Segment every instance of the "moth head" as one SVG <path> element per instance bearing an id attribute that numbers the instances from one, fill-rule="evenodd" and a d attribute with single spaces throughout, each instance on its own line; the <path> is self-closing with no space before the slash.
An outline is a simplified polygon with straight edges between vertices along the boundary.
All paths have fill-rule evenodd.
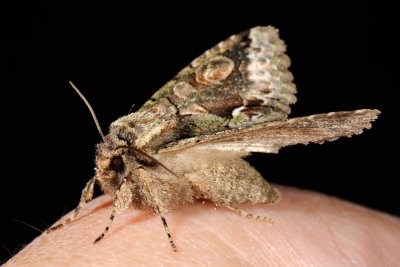
<path id="1" fill-rule="evenodd" d="M 74 89 L 84 102 L 88 108 L 92 116 L 103 142 L 97 145 L 96 156 L 96 173 L 95 178 L 102 188 L 103 192 L 110 194 L 114 194 L 119 187 L 124 178 L 132 174 L 127 172 L 127 170 L 134 170 L 137 165 L 136 160 L 132 159 L 132 151 L 125 152 L 120 148 L 133 146 L 135 142 L 137 134 L 136 133 L 135 125 L 131 123 L 126 123 L 126 116 L 115 121 L 110 127 L 110 132 L 108 135 L 104 135 L 94 111 L 90 104 L 77 87 L 70 81 L 70 85 Z"/>
<path id="2" fill-rule="evenodd" d="M 96 172 L 95 176 L 101 187 L 106 193 L 113 195 L 126 175 L 127 165 L 128 160 L 126 156 L 121 152 L 124 152 L 115 148 L 117 147 L 106 140 L 106 142 L 97 145 L 96 154 L 96 169 L 95 167 Z"/>
<path id="3" fill-rule="evenodd" d="M 96 156 L 96 179 L 104 192 L 113 195 L 121 184 L 124 178 L 129 178 L 129 180 L 134 181 L 136 176 L 136 171 L 143 166 L 149 167 L 156 164 L 153 158 L 145 153 L 145 152 L 133 146 L 119 145 L 112 142 L 110 137 L 106 135 L 105 139 L 106 141 L 97 145 Z"/>

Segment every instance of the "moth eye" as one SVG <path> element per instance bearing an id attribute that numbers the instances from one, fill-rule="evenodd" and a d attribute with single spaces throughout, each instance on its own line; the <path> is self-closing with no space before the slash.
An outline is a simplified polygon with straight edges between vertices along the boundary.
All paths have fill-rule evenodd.
<path id="1" fill-rule="evenodd" d="M 111 170 L 113 170 L 117 172 L 122 172 L 124 169 L 124 164 L 123 160 L 121 156 L 115 156 L 111 159 L 110 164 L 110 166 L 109 166 Z"/>

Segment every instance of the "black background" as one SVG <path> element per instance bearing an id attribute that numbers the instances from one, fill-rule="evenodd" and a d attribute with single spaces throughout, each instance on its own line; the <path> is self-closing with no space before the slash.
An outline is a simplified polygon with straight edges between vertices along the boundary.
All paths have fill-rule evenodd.
<path id="1" fill-rule="evenodd" d="M 183 6 L 152 3 L 146 8 L 107 1 L 107 5 L 96 3 L 90 6 L 70 3 L 55 6 L 42 3 L 14 6 L 4 23 L 6 31 L 2 33 L 7 48 L 1 52 L 1 62 L 6 68 L 5 76 L 1 75 L 1 125 L 2 166 L 0 203 L 2 216 L 0 231 L 0 259 L 5 259 L 36 237 L 40 233 L 16 220 L 44 229 L 77 204 L 82 187 L 93 174 L 94 145 L 101 140 L 90 115 L 82 101 L 68 85 L 68 80 L 73 80 L 91 102 L 105 132 L 112 121 L 126 114 L 134 103 L 134 111 L 177 72 L 202 52 L 230 35 L 257 25 L 273 25 L 278 28 L 287 45 L 298 90 L 298 102 L 293 107 L 291 117 L 334 111 L 364 108 L 379 108 L 383 113 L 372 129 L 359 136 L 322 145 L 296 146 L 282 149 L 278 155 L 255 155 L 249 160 L 271 182 L 319 191 L 389 213 L 399 215 L 396 159 L 397 147 L 395 124 L 399 121 L 396 101 L 398 93 L 394 83 L 396 73 L 391 15 L 379 6 L 369 6 L 363 2 L 327 4 L 293 4 L 286 2 L 276 6 L 269 1 L 226 3 L 221 8 L 209 3 L 197 1 Z"/>

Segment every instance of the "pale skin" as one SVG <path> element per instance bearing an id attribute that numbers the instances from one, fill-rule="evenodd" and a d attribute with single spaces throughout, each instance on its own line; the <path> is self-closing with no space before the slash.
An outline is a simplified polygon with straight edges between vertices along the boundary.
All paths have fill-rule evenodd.
<path id="1" fill-rule="evenodd" d="M 167 239 L 158 214 L 130 209 L 118 213 L 111 229 L 104 239 L 94 245 L 93 242 L 106 225 L 111 210 L 112 202 L 111 197 L 103 196 L 93 200 L 84 207 L 76 220 L 68 225 L 48 234 L 44 233 L 11 259 L 3 266 L 189 266 L 397 266 L 400 260 L 400 219 L 389 215 L 321 194 L 308 191 L 278 186 L 282 194 L 282 201 L 275 205 L 256 205 L 246 204 L 238 206 L 249 212 L 270 217 L 274 220 L 273 224 L 263 221 L 258 221 L 239 216 L 223 207 L 217 207 L 209 202 L 200 202 L 180 207 L 165 215 L 179 252 L 173 252 Z"/>

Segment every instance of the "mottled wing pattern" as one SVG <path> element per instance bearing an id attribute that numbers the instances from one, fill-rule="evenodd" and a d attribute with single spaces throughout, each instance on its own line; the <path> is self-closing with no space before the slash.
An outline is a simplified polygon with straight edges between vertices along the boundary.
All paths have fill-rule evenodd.
<path id="1" fill-rule="evenodd" d="M 192 149 L 226 151 L 259 152 L 270 153 L 276 153 L 282 147 L 298 144 L 319 143 L 326 141 L 333 141 L 344 136 L 349 137 L 355 134 L 361 134 L 364 129 L 370 129 L 372 121 L 376 119 L 379 114 L 378 110 L 361 109 L 361 110 L 342 112 L 333 112 L 325 114 L 319 114 L 305 117 L 295 118 L 283 121 L 271 122 L 247 128 L 235 129 L 229 130 L 212 135 L 208 135 L 185 139 L 171 144 L 167 147 L 159 151 L 159 153 L 177 152 L 181 150 Z"/>
<path id="2" fill-rule="evenodd" d="M 290 59 L 285 53 L 286 47 L 283 41 L 279 38 L 278 30 L 270 26 L 252 28 L 247 31 L 230 37 L 226 40 L 221 42 L 196 59 L 179 73 L 169 82 L 152 96 L 139 111 L 149 110 L 163 99 L 167 99 L 177 108 L 178 114 L 181 119 L 181 136 L 186 137 L 210 134 L 231 128 L 246 127 L 266 122 L 286 119 L 290 111 L 289 105 L 296 102 L 296 88 L 293 82 L 293 76 L 288 70 Z"/>

